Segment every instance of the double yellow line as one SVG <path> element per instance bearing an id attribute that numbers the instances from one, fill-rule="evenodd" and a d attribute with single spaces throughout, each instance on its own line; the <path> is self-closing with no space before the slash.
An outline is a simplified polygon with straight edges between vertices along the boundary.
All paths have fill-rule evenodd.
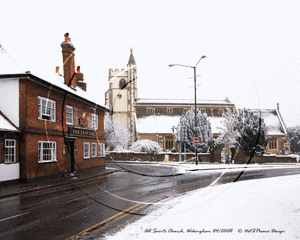
<path id="1" fill-rule="evenodd" d="M 140 203 L 133 206 L 116 214 L 111 217 L 96 224 L 70 237 L 65 240 L 70 240 L 74 239 L 78 236 L 82 235 L 88 232 L 90 232 L 106 224 L 111 222 L 116 221 L 125 217 L 132 213 L 133 213 L 147 206 L 164 198 L 166 197 L 161 197 L 159 198 L 154 200 L 150 202 L 143 205 L 140 204 Z M 132 210 L 133 209 L 135 210 Z M 133 211 L 130 211 L 131 210 Z"/>

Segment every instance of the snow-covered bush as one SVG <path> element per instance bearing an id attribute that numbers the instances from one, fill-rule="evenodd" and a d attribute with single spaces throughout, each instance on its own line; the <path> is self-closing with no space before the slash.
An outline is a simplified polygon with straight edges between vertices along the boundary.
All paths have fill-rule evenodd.
<path id="1" fill-rule="evenodd" d="M 131 151 L 138 152 L 145 152 L 151 154 L 155 154 L 163 151 L 162 150 L 162 149 L 157 142 L 156 142 L 146 139 L 142 140 L 141 140 L 134 142 L 130 148 Z"/>
<path id="2" fill-rule="evenodd" d="M 113 118 L 114 117 L 104 118 L 104 125 L 105 141 L 106 145 L 111 147 L 118 151 L 122 151 L 123 149 L 127 149 L 129 144 L 130 144 L 131 139 L 131 135 L 129 131 L 118 121 Z"/>
<path id="3" fill-rule="evenodd" d="M 194 145 L 193 140 L 195 137 L 199 138 L 199 144 L 197 144 L 197 150 L 203 153 L 208 152 L 209 147 L 212 143 L 213 136 L 211 128 L 211 124 L 207 118 L 207 114 L 206 113 L 202 114 L 197 108 L 196 111 L 196 123 L 197 121 L 196 127 L 198 128 L 195 128 L 195 110 L 196 109 L 192 108 L 190 110 L 186 112 L 186 114 L 181 117 L 180 122 L 177 127 L 177 129 L 181 129 L 176 133 L 176 139 L 180 141 L 185 141 L 187 149 L 189 149 L 194 152 L 195 150 L 195 143 Z M 181 134 L 183 130 L 184 134 Z"/>

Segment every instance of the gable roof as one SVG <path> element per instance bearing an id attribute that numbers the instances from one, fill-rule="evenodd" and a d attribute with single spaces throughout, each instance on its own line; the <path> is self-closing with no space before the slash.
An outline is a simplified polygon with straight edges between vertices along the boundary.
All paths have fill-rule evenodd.
<path id="1" fill-rule="evenodd" d="M 287 133 L 286 127 L 280 114 L 279 109 L 249 109 L 252 111 L 257 113 L 261 112 L 261 117 L 263 118 L 264 122 L 266 125 L 268 133 L 267 135 L 269 136 L 276 135 L 286 135 Z"/>
<path id="2" fill-rule="evenodd" d="M 0 131 L 9 132 L 20 132 L 22 131 L 18 130 L 16 126 L 14 126 L 12 122 L 0 111 Z"/>

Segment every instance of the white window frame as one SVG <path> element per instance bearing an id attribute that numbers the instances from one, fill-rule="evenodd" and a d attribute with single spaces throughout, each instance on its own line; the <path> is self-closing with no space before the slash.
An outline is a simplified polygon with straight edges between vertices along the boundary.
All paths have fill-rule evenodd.
<path id="1" fill-rule="evenodd" d="M 5 163 L 16 163 L 16 140 L 12 139 L 5 139 Z"/>
<path id="2" fill-rule="evenodd" d="M 73 107 L 68 105 L 66 105 L 66 124 L 73 125 Z M 72 116 L 70 116 L 68 118 L 68 114 Z M 67 121 L 70 120 L 72 121 Z"/>
<path id="3" fill-rule="evenodd" d="M 55 141 L 38 141 L 38 161 L 39 163 L 52 162 L 57 162 L 57 145 Z M 47 156 L 45 155 L 50 155 L 50 156 L 50 160 L 44 160 L 44 156 Z M 52 146 L 47 147 L 46 148 L 44 144 L 48 144 Z M 45 151 L 50 151 L 50 154 L 49 153 L 45 154 L 44 150 Z"/>
<path id="4" fill-rule="evenodd" d="M 98 146 L 98 156 L 101 157 L 105 157 L 105 143 L 99 143 Z"/>
<path id="5" fill-rule="evenodd" d="M 38 96 L 38 119 L 42 120 L 55 122 L 56 120 L 56 102 L 52 100 L 42 97 Z M 42 105 L 45 104 L 44 106 Z"/>
<path id="6" fill-rule="evenodd" d="M 92 129 L 98 130 L 98 115 L 94 114 L 92 114 Z"/>
<path id="7" fill-rule="evenodd" d="M 84 142 L 84 147 L 83 148 L 84 152 L 83 150 L 84 158 L 85 159 L 91 158 L 90 157 L 90 143 L 88 142 Z"/>
<path id="8" fill-rule="evenodd" d="M 92 149 L 91 153 L 92 151 L 92 156 L 93 158 L 97 157 L 97 143 L 92 143 Z"/>

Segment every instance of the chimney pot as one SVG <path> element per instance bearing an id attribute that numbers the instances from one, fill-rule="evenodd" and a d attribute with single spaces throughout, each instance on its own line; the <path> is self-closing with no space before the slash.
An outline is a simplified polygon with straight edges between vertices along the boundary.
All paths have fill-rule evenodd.
<path id="1" fill-rule="evenodd" d="M 68 41 L 69 40 L 68 35 L 69 37 L 69 33 L 65 33 L 64 36 L 65 37 L 65 41 Z"/>
<path id="2" fill-rule="evenodd" d="M 81 73 L 80 72 L 80 66 L 77 66 L 77 72 Z"/>
<path id="3" fill-rule="evenodd" d="M 58 74 L 59 72 L 59 66 L 56 66 L 56 72 L 54 72 Z"/>

